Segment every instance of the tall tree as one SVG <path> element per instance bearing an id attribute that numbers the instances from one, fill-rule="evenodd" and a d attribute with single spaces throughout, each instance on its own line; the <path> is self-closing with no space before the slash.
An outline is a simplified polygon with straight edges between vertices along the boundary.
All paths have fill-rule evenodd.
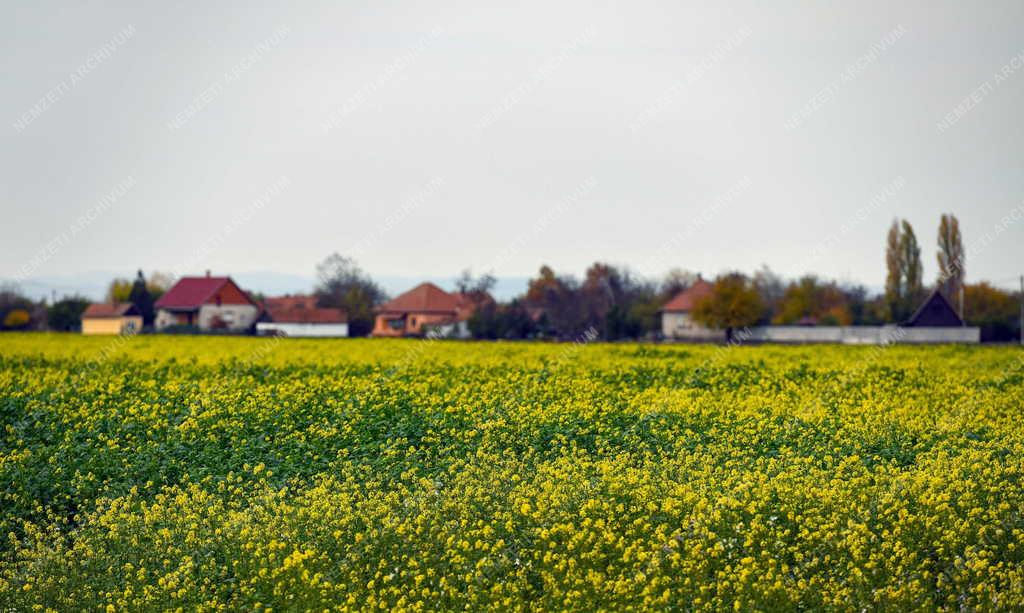
<path id="1" fill-rule="evenodd" d="M 958 219 L 952 214 L 942 214 L 940 221 L 937 238 L 938 246 L 937 257 L 939 268 L 939 273 L 937 283 L 949 300 L 955 304 L 959 304 L 959 298 L 965 274 L 965 256 Z"/>
<path id="2" fill-rule="evenodd" d="M 384 291 L 360 269 L 353 259 L 333 253 L 317 266 L 318 283 L 315 292 L 319 306 L 341 308 L 346 312 L 349 324 L 349 332 L 351 336 L 365 336 L 373 329 L 374 319 L 374 307 L 387 299 Z"/>
<path id="3" fill-rule="evenodd" d="M 740 273 L 730 273 L 717 277 L 711 295 L 699 301 L 695 304 L 692 316 L 697 322 L 709 327 L 726 330 L 726 341 L 731 341 L 734 328 L 754 325 L 763 314 L 763 304 L 756 289 L 746 276 Z"/>
<path id="4" fill-rule="evenodd" d="M 886 259 L 887 271 L 885 296 L 889 309 L 891 318 L 895 321 L 902 321 L 912 313 L 923 297 L 923 269 L 920 256 L 921 250 L 911 225 L 908 220 L 894 220 L 887 236 Z"/>
<path id="5" fill-rule="evenodd" d="M 900 225 L 902 229 L 900 239 L 901 267 L 903 271 L 908 308 L 912 311 L 923 296 L 923 268 L 921 260 L 921 250 L 911 225 L 905 218 Z"/>
<path id="6" fill-rule="evenodd" d="M 129 294 L 128 299 L 138 310 L 143 319 L 143 325 L 147 327 L 152 326 L 154 322 L 154 300 L 150 292 L 141 268 L 137 273 L 137 277 L 133 283 Z"/>
<path id="7" fill-rule="evenodd" d="M 887 271 L 885 286 L 885 300 L 888 306 L 890 319 L 898 320 L 902 318 L 903 289 L 900 250 L 900 228 L 898 220 L 894 219 L 887 234 L 885 255 Z"/>

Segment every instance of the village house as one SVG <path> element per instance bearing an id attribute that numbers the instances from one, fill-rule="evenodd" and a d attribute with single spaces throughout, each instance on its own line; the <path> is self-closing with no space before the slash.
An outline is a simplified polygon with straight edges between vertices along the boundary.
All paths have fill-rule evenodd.
<path id="1" fill-rule="evenodd" d="M 708 329 L 692 319 L 692 312 L 697 302 L 713 294 L 713 285 L 699 276 L 697 280 L 687 288 L 673 296 L 659 311 L 661 318 L 663 337 L 670 339 L 679 339 L 697 341 L 719 341 L 724 339 L 723 331 Z"/>
<path id="2" fill-rule="evenodd" d="M 111 304 L 95 303 L 89 305 L 83 313 L 81 319 L 81 330 L 83 335 L 107 335 L 134 334 L 140 332 L 143 326 L 143 319 L 137 308 L 131 303 L 117 303 Z"/>
<path id="3" fill-rule="evenodd" d="M 420 285 L 377 307 L 374 327 L 371 335 L 379 337 L 420 336 L 431 333 L 437 336 L 461 338 L 470 338 L 468 321 L 475 310 L 478 302 L 493 301 L 490 296 L 484 296 L 478 301 L 464 293 L 449 293 L 429 282 Z"/>
<path id="4" fill-rule="evenodd" d="M 268 298 L 263 303 L 264 311 L 256 325 L 257 333 L 263 335 L 298 337 L 348 337 L 348 325 L 347 318 L 343 310 L 336 308 L 327 308 L 317 307 L 315 297 L 306 295 L 294 295 Z"/>
<path id="5" fill-rule="evenodd" d="M 156 313 L 155 326 L 159 331 L 173 326 L 192 326 L 204 331 L 226 331 L 241 332 L 251 329 L 260 312 L 259 306 L 229 277 L 213 277 L 208 273 L 202 277 L 183 277 L 155 303 Z"/>

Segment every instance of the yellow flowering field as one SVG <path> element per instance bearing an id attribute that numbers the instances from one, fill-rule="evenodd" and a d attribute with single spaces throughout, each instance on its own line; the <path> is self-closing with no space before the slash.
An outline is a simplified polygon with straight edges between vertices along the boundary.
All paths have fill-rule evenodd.
<path id="1" fill-rule="evenodd" d="M 482 343 L 400 340 L 316 340 L 145 336 L 123 339 L 34 334 L 0 334 L 0 610 L 639 610 L 1021 610 L 1024 600 L 1024 352 L 1014 347 L 744 347 Z"/>

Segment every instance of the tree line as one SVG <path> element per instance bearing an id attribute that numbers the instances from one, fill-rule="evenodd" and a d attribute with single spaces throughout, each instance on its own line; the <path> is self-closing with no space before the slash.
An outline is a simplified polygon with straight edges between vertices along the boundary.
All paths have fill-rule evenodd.
<path id="1" fill-rule="evenodd" d="M 875 325 L 906 322 L 926 297 L 931 288 L 938 287 L 957 310 L 964 303 L 966 323 L 982 327 L 982 339 L 1007 341 L 1019 336 L 1018 297 L 984 282 L 965 284 L 965 254 L 957 217 L 943 214 L 937 232 L 938 277 L 930 288 L 924 281 L 920 245 L 909 221 L 895 219 L 887 235 L 885 248 L 886 276 L 884 293 L 875 296 L 863 285 L 841 283 L 811 274 L 787 282 L 765 265 L 751 275 L 740 272 L 723 273 L 713 280 L 712 296 L 697 303 L 692 316 L 708 327 L 725 329 L 768 324 Z M 474 277 L 468 269 L 457 280 L 455 289 L 472 297 L 478 306 L 468 323 L 473 337 L 483 339 L 577 338 L 592 329 L 604 340 L 649 339 L 660 336 L 659 310 L 668 300 L 697 281 L 699 274 L 676 268 L 659 280 L 646 279 L 622 267 L 605 262 L 594 262 L 579 278 L 544 265 L 528 283 L 525 293 L 504 303 L 486 299 L 496 282 L 490 273 Z M 318 267 L 318 294 L 321 304 L 347 309 L 352 335 L 368 334 L 373 327 L 373 309 L 387 298 L 384 292 L 352 259 L 333 254 Z"/>
<path id="2" fill-rule="evenodd" d="M 1019 296 L 984 282 L 965 284 L 965 253 L 957 217 L 943 214 L 938 227 L 936 256 L 940 273 L 930 286 L 924 281 L 920 245 L 909 221 L 894 219 L 885 241 L 886 274 L 884 292 L 874 296 L 864 285 L 844 284 L 810 274 L 787 282 L 765 265 L 751 274 L 730 271 L 714 278 L 711 296 L 697 304 L 692 315 L 700 324 L 723 329 L 770 324 L 869 325 L 905 322 L 933 288 L 937 286 L 958 310 L 963 303 L 967 324 L 981 326 L 983 340 L 1009 341 L 1019 336 Z M 602 340 L 653 339 L 661 334 L 659 310 L 667 301 L 696 282 L 700 275 L 677 267 L 658 280 L 641 277 L 625 267 L 595 261 L 579 278 L 544 265 L 529 281 L 525 293 L 503 303 L 489 299 L 496 280 L 489 272 L 475 277 L 468 269 L 455 282 L 455 288 L 477 304 L 468 326 L 473 337 L 481 339 L 573 339 L 595 332 Z M 315 293 L 319 306 L 343 308 L 347 314 L 351 336 L 365 336 L 373 329 L 374 309 L 388 299 L 387 293 L 353 259 L 334 253 L 317 265 Z M 80 316 L 90 301 L 80 296 L 69 296 L 51 303 L 30 301 L 13 286 L 0 287 L 0 330 L 49 329 L 69 332 L 79 328 Z M 108 289 L 106 299 L 111 302 L 132 302 L 142 314 L 145 326 L 151 326 L 155 316 L 153 304 L 172 284 L 173 276 L 154 272 L 147 280 L 140 269 L 134 279 L 114 279 Z M 259 301 L 263 296 L 250 292 Z"/>

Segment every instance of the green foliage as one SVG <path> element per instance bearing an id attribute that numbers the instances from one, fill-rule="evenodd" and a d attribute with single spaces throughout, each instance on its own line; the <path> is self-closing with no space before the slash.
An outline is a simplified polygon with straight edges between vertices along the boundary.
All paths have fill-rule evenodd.
<path id="1" fill-rule="evenodd" d="M 399 340 L 324 340 L 154 336 L 120 339 L 8 333 L 0 339 L 0 603 L 13 610 L 712 610 L 1020 610 L 1024 605 L 1021 510 L 1024 506 L 1024 361 L 1015 347 L 673 347 L 629 344 L 465 343 Z"/>
<path id="2" fill-rule="evenodd" d="M 153 325 L 155 317 L 154 306 L 155 301 L 150 292 L 142 270 L 139 270 L 136 279 L 133 283 L 128 296 L 128 301 L 132 303 L 138 310 L 143 319 L 143 325 L 148 327 Z"/>
<path id="3" fill-rule="evenodd" d="M 538 327 L 530 316 L 527 310 L 519 300 L 506 305 L 500 305 L 493 302 L 487 303 L 476 309 L 467 323 L 473 337 L 479 339 L 523 339 L 535 337 L 539 332 Z"/>
<path id="4" fill-rule="evenodd" d="M 763 312 L 763 304 L 757 290 L 745 276 L 739 273 L 730 273 L 718 277 L 715 282 L 712 294 L 695 305 L 692 315 L 695 321 L 710 328 L 723 329 L 730 331 L 734 328 L 749 326 L 756 324 Z"/>
<path id="5" fill-rule="evenodd" d="M 47 325 L 50 330 L 59 331 L 80 331 L 82 314 L 88 306 L 90 301 L 82 296 L 71 296 L 62 299 L 49 306 L 47 310 Z"/>

